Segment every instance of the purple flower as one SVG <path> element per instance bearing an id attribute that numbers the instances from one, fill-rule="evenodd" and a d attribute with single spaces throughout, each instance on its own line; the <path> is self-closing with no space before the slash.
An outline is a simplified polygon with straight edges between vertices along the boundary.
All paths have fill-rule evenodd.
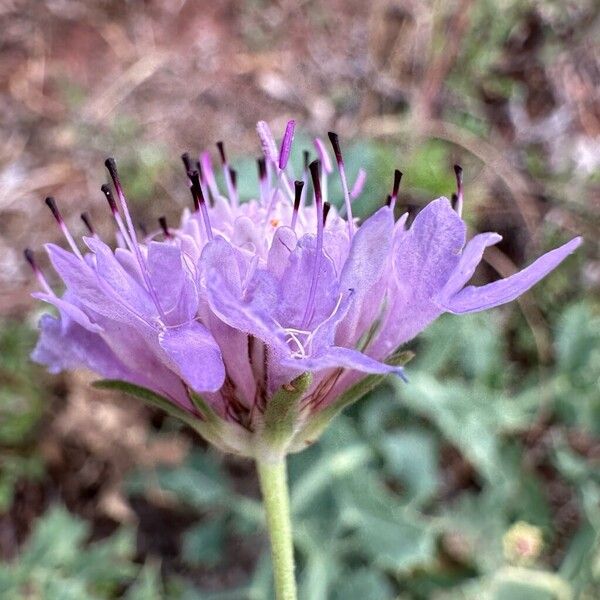
<path id="1" fill-rule="evenodd" d="M 113 159 L 106 160 L 117 198 L 103 185 L 116 225 L 117 248 L 113 249 L 96 235 L 87 215 L 81 215 L 91 235 L 83 237 L 84 251 L 75 242 L 52 199 L 46 199 L 72 251 L 47 243 L 46 250 L 67 291 L 60 297 L 52 290 L 28 250 L 26 254 L 43 290 L 33 295 L 55 306 L 59 316 L 44 315 L 40 321 L 41 335 L 32 357 L 53 372 L 85 366 L 106 379 L 125 381 L 104 385 L 120 386 L 174 411 L 223 449 L 248 455 L 296 450 L 312 439 L 335 413 L 389 373 L 404 377 L 397 350 L 444 312 L 467 313 L 487 309 L 511 301 L 534 285 L 580 245 L 580 237 L 546 254 L 518 274 L 481 287 L 467 285 L 487 248 L 501 240 L 497 233 L 482 233 L 466 241 L 466 226 L 460 215 L 463 197 L 461 172 L 457 168 L 458 194 L 455 209 L 444 196 L 428 204 L 407 228 L 407 213 L 393 221 L 401 174 L 397 170 L 389 201 L 360 225 L 352 216 L 352 201 L 364 184 L 364 171 L 350 188 L 337 135 L 329 133 L 334 153 L 345 218 L 327 202 L 327 178 L 335 178 L 333 163 L 322 140 L 314 140 L 319 159 L 305 166 L 301 178 L 293 183 L 289 158 L 294 129 L 290 121 L 279 150 L 266 122 L 257 126 L 265 158 L 259 160 L 259 199 L 239 203 L 236 174 L 228 162 L 222 142 L 218 146 L 227 194 L 220 191 L 209 154 L 204 152 L 196 163 L 182 155 L 195 210 L 185 210 L 179 228 L 170 228 L 163 218 L 159 229 L 141 238 L 135 229 Z"/>

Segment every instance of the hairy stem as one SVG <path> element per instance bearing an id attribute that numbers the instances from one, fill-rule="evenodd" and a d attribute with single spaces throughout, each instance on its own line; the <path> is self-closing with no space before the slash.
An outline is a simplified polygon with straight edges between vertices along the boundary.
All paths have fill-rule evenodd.
<path id="1" fill-rule="evenodd" d="M 277 600 L 296 600 L 297 596 L 294 574 L 294 561 L 291 522 L 290 518 L 286 463 L 284 458 L 279 462 L 271 464 L 257 460 L 257 468 L 266 514 L 267 525 L 270 539 L 276 596 Z"/>

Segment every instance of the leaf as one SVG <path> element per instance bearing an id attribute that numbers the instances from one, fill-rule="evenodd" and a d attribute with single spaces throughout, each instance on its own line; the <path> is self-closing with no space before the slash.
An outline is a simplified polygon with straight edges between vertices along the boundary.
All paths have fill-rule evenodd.
<path id="1" fill-rule="evenodd" d="M 216 517 L 212 516 L 211 520 L 197 524 L 185 532 L 182 542 L 182 555 L 185 562 L 192 566 L 201 566 L 210 567 L 214 566 L 220 562 L 223 556 L 226 529 L 225 528 L 225 521 L 223 517 Z"/>
<path id="2" fill-rule="evenodd" d="M 125 596 L 125 600 L 162 600 L 165 596 L 162 590 L 163 586 L 161 581 L 159 569 L 151 564 L 145 564 L 141 570 L 139 575 Z"/>
<path id="3" fill-rule="evenodd" d="M 388 580 L 380 573 L 374 570 L 364 568 L 354 571 L 347 572 L 339 579 L 339 583 L 336 587 L 333 597 L 334 600 L 388 600 L 394 597 L 393 589 Z"/>
<path id="4" fill-rule="evenodd" d="M 437 490 L 439 478 L 438 467 L 438 454 L 437 445 L 432 434 L 417 428 L 404 431 L 398 431 L 384 435 L 379 441 L 378 446 L 384 460 L 384 465 L 386 472 L 400 480 L 408 500 L 419 504 L 431 498 Z"/>
<path id="5" fill-rule="evenodd" d="M 491 600 L 573 600 L 572 591 L 568 583 L 560 577 L 552 573 L 544 571 L 513 567 L 507 567 L 496 573 L 492 583 Z"/>
<path id="6" fill-rule="evenodd" d="M 142 494 L 147 492 L 156 484 L 163 490 L 172 493 L 182 504 L 201 509 L 209 507 L 222 505 L 230 500 L 232 496 L 232 491 L 223 471 L 220 466 L 209 453 L 197 449 L 191 452 L 185 463 L 176 469 L 169 467 L 161 467 L 155 470 L 152 482 L 144 471 L 139 471 L 128 479 L 127 488 L 130 493 Z"/>
<path id="7" fill-rule="evenodd" d="M 341 513 L 340 517 L 344 523 L 355 531 L 354 536 L 361 553 L 381 568 L 391 570 L 397 573 L 406 572 L 415 568 L 428 566 L 435 557 L 437 530 L 416 512 L 403 507 L 392 498 L 377 478 L 367 472 L 345 480 L 339 486 Z"/>

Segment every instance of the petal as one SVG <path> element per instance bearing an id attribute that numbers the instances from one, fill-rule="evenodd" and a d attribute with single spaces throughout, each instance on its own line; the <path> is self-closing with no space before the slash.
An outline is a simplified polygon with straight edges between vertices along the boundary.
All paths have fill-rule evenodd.
<path id="1" fill-rule="evenodd" d="M 62 314 L 66 315 L 71 319 L 89 331 L 96 333 L 100 333 L 104 330 L 101 326 L 91 321 L 89 317 L 80 308 L 69 302 L 56 296 L 40 292 L 31 294 L 33 298 L 39 299 L 55 306 Z"/>
<path id="2" fill-rule="evenodd" d="M 281 280 L 281 297 L 277 315 L 278 322 L 285 327 L 302 327 L 302 322 L 308 301 L 315 263 L 316 249 L 316 241 L 314 235 L 305 235 L 299 241 L 297 246 L 290 255 L 289 261 Z M 332 261 L 326 254 L 322 253 L 320 259 L 320 267 L 317 283 L 313 316 L 307 328 L 310 329 L 327 318 L 333 312 L 339 297 L 339 290 L 338 277 Z"/>
<path id="3" fill-rule="evenodd" d="M 403 377 L 403 369 L 380 362 L 353 349 L 333 346 L 319 354 L 305 358 L 288 358 L 281 361 L 284 366 L 300 369 L 306 371 L 316 372 L 327 369 L 338 368 L 350 369 L 369 374 L 385 374 L 394 373 Z"/>
<path id="4" fill-rule="evenodd" d="M 340 339 L 352 345 L 361 334 L 364 329 L 375 319 L 380 310 L 386 290 L 386 286 L 381 284 L 381 279 L 386 269 L 392 245 L 394 223 L 392 210 L 386 206 L 377 211 L 374 215 L 364 222 L 353 237 L 349 255 L 343 268 L 340 280 L 340 287 L 342 291 L 353 290 L 353 307 L 343 324 L 340 333 Z"/>
<path id="5" fill-rule="evenodd" d="M 218 271 L 214 270 L 207 275 L 206 282 L 207 297 L 211 310 L 226 324 L 240 331 L 254 336 L 281 352 L 289 352 L 286 345 L 283 330 L 278 326 L 270 315 L 259 312 L 255 306 L 245 302 L 235 290 Z"/>
<path id="6" fill-rule="evenodd" d="M 200 323 L 194 321 L 190 323 L 166 329 L 159 334 L 159 343 L 172 363 L 175 371 L 196 391 L 207 391 L 214 392 L 221 388 L 225 379 L 225 369 L 219 347 L 210 332 Z"/>
<path id="7" fill-rule="evenodd" d="M 58 319 L 50 315 L 43 315 L 40 320 L 39 326 L 41 330 L 40 338 L 31 356 L 34 361 L 45 365 L 51 373 L 57 373 L 63 370 L 74 369 L 85 367 L 102 376 L 108 378 L 126 379 L 133 380 L 133 373 L 124 366 L 107 345 L 100 336 L 82 327 L 77 323 L 68 319 Z"/>
<path id="8" fill-rule="evenodd" d="M 545 254 L 528 267 L 510 277 L 479 287 L 469 286 L 454 295 L 445 302 L 443 308 L 453 313 L 463 313 L 476 312 L 497 306 L 513 300 L 529 289 L 554 269 L 581 244 L 582 239 L 578 237 L 560 247 Z"/>
<path id="9" fill-rule="evenodd" d="M 115 257 L 111 248 L 96 238 L 84 237 L 85 243 L 95 255 L 96 261 L 96 271 L 105 286 L 109 286 L 122 300 L 136 312 L 147 317 L 156 314 L 156 308 L 147 290 L 140 285 L 129 274 Z"/>
<path id="10" fill-rule="evenodd" d="M 148 247 L 148 268 L 151 283 L 155 290 L 160 304 L 168 319 L 170 324 L 174 324 L 188 321 L 195 317 L 198 304 L 198 297 L 196 287 L 191 275 L 184 265 L 180 248 L 174 245 L 152 241 Z"/>
<path id="11" fill-rule="evenodd" d="M 360 298 L 363 294 L 363 290 L 367 289 L 378 281 L 379 277 L 383 271 L 391 248 L 391 243 L 394 224 L 392 211 L 387 206 L 380 209 L 362 224 L 352 239 L 352 243 L 349 254 L 340 277 L 340 287 L 344 290 L 353 289 L 356 293 L 355 298 Z"/>
<path id="12" fill-rule="evenodd" d="M 442 197 L 430 203 L 418 214 L 409 230 L 399 236 L 395 250 L 395 269 L 399 286 L 410 297 L 421 300 L 430 299 L 442 289 L 459 262 L 461 251 L 465 244 L 466 226 L 453 209 L 447 199 Z"/>
<path id="13" fill-rule="evenodd" d="M 483 233 L 477 235 L 470 240 L 465 247 L 461 255 L 459 263 L 441 292 L 441 297 L 448 298 L 460 290 L 471 278 L 475 270 L 482 258 L 485 248 L 497 244 L 502 238 L 498 233 Z"/>
<path id="14" fill-rule="evenodd" d="M 267 268 L 273 275 L 279 279 L 282 277 L 289 260 L 291 254 L 297 246 L 297 238 L 295 233 L 290 227 L 282 226 L 277 229 L 273 237 L 267 260 Z"/>

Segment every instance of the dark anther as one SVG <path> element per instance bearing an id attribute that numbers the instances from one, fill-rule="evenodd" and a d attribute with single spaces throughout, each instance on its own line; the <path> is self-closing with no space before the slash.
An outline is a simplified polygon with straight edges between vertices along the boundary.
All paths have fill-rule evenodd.
<path id="1" fill-rule="evenodd" d="M 85 212 L 80 215 L 81 219 L 85 225 L 91 235 L 95 234 L 94 228 L 93 228 L 89 214 Z"/>
<path id="2" fill-rule="evenodd" d="M 63 223 L 62 222 L 62 218 L 59 211 L 54 198 L 52 197 L 47 197 L 45 200 L 46 205 L 48 206 L 54 217 L 59 224 Z"/>
<path id="3" fill-rule="evenodd" d="M 336 159 L 338 164 L 342 164 L 343 160 L 340 146 L 339 142 L 339 138 L 337 134 L 333 132 L 328 132 L 328 136 L 333 148 Z"/>
<path id="4" fill-rule="evenodd" d="M 259 178 L 261 181 L 265 180 L 267 176 L 266 165 L 266 161 L 264 157 L 262 157 L 257 159 Z"/>
<path id="5" fill-rule="evenodd" d="M 301 200 L 302 192 L 304 186 L 304 182 L 300 180 L 296 180 L 294 183 L 295 190 L 294 209 L 296 213 L 299 209 Z"/>
<path id="6" fill-rule="evenodd" d="M 323 207 L 323 225 L 325 226 L 328 214 L 331 208 L 331 204 L 328 202 L 324 202 Z"/>
<path id="7" fill-rule="evenodd" d="M 107 184 L 102 184 L 101 189 L 107 200 L 111 210 L 113 214 L 117 214 L 117 206 L 111 190 Z"/>
<path id="8" fill-rule="evenodd" d="M 320 180 L 320 176 L 321 164 L 320 160 L 316 159 L 310 163 L 309 168 L 311 174 L 316 200 L 320 201 L 322 197 Z"/>
<path id="9" fill-rule="evenodd" d="M 223 165 L 227 163 L 225 151 L 223 142 L 219 140 L 216 144 L 218 149 L 221 161 Z"/>
<path id="10" fill-rule="evenodd" d="M 165 237 L 170 238 L 172 237 L 168 227 L 166 218 L 165 216 L 161 216 L 158 220 L 161 228 L 165 236 Z"/>

